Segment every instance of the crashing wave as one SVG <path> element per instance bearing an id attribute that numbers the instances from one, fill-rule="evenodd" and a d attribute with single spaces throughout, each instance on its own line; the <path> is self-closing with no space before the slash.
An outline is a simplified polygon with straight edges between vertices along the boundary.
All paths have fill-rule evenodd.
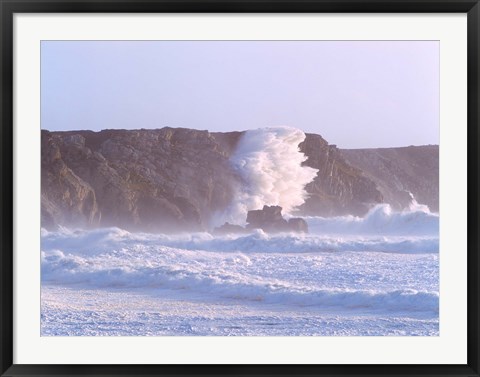
<path id="1" fill-rule="evenodd" d="M 318 170 L 307 166 L 301 166 L 307 157 L 299 149 L 299 144 L 307 137 L 301 130 L 289 127 L 274 127 L 246 131 L 239 143 L 235 152 L 231 159 L 231 164 L 241 177 L 244 184 L 238 189 L 234 200 L 224 214 L 216 219 L 216 225 L 222 224 L 226 221 L 236 223 L 243 224 L 249 210 L 261 209 L 265 205 L 277 205 L 283 208 L 284 213 L 288 213 L 304 203 L 307 197 L 305 186 L 316 177 Z"/>

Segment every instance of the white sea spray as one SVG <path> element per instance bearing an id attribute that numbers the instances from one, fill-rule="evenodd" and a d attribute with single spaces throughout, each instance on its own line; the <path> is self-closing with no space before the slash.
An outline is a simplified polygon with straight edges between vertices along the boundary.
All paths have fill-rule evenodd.
<path id="1" fill-rule="evenodd" d="M 304 203 L 308 195 L 304 187 L 316 177 L 318 170 L 301 164 L 308 158 L 299 149 L 299 145 L 306 137 L 302 130 L 290 127 L 272 127 L 246 131 L 239 143 L 235 152 L 231 158 L 231 163 L 233 167 L 242 178 L 242 186 L 238 187 L 234 200 L 226 211 L 215 219 L 216 224 L 220 224 L 226 221 L 241 224 L 245 223 L 246 215 L 249 210 L 261 209 L 265 205 L 280 205 L 283 209 L 283 213 L 287 214 Z"/>

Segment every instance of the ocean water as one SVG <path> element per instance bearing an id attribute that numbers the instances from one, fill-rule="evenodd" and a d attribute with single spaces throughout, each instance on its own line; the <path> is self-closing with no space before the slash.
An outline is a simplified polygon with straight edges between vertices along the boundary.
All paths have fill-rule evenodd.
<path id="1" fill-rule="evenodd" d="M 258 231 L 248 235 L 214 236 L 208 233 L 171 235 L 132 233 L 116 228 L 81 230 L 42 231 L 41 247 L 42 279 L 41 324 L 42 336 L 211 336 L 434 336 L 439 335 L 439 216 L 420 206 L 412 207 L 409 211 L 393 212 L 388 205 L 378 205 L 362 218 L 350 216 L 333 218 L 307 217 L 310 234 L 290 233 L 271 235 Z"/>

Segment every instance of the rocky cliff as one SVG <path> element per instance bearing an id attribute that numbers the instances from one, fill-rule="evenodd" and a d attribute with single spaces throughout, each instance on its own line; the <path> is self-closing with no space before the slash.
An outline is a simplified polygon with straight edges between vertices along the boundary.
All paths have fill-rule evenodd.
<path id="1" fill-rule="evenodd" d="M 132 230 L 155 231 L 200 230 L 207 226 L 211 213 L 225 208 L 231 201 L 233 184 L 237 179 L 228 162 L 229 153 L 208 131 L 164 128 L 160 130 L 106 130 L 99 132 L 84 131 L 68 132 L 54 132 L 42 131 L 42 226 L 53 227 L 59 224 L 84 227 L 97 226 L 116 226 Z"/>
<path id="2" fill-rule="evenodd" d="M 362 171 L 364 176 L 374 182 L 381 193 L 385 202 L 389 203 L 395 210 L 401 210 L 409 206 L 411 199 L 410 192 L 419 203 L 427 205 L 431 211 L 439 212 L 439 145 L 427 145 L 425 146 L 413 146 L 398 148 L 363 149 L 349 150 L 340 151 L 350 165 Z"/>
<path id="3" fill-rule="evenodd" d="M 335 216 L 349 214 L 360 216 L 364 215 L 374 204 L 383 202 L 383 197 L 373 181 L 363 175 L 362 171 L 347 163 L 339 149 L 334 145 L 329 145 L 327 141 L 317 134 L 307 134 L 305 141 L 300 144 L 300 149 L 308 158 L 304 164 L 319 170 L 316 178 L 305 187 L 310 196 L 300 210 L 301 214 L 308 215 Z"/>
<path id="4" fill-rule="evenodd" d="M 242 179 L 231 166 L 229 159 L 242 136 L 241 132 L 216 133 L 180 128 L 165 128 L 156 130 L 121 130 L 50 132 L 42 130 L 42 227 L 53 228 L 59 225 L 81 227 L 116 226 L 131 230 L 170 232 L 184 230 L 189 231 L 212 229 L 211 219 L 214 214 L 224 211 L 231 202 Z M 384 168 L 384 175 L 378 176 L 368 169 L 352 162 L 354 156 L 329 144 L 319 135 L 307 134 L 306 140 L 299 145 L 300 149 L 309 158 L 303 163 L 319 170 L 317 176 L 306 188 L 310 195 L 306 202 L 299 210 L 299 214 L 324 216 L 348 214 L 363 215 L 372 205 L 390 197 L 389 187 L 389 171 Z M 424 197 L 414 190 L 434 191 L 435 179 L 426 177 L 415 186 L 415 178 L 412 172 L 408 186 L 419 201 Z M 424 153 L 437 153 L 437 174 L 438 170 L 438 151 L 429 150 Z M 403 171 L 409 163 L 406 159 L 402 166 Z M 401 174 L 396 174 L 399 180 L 403 179 Z M 434 165 L 424 169 L 435 169 Z"/>

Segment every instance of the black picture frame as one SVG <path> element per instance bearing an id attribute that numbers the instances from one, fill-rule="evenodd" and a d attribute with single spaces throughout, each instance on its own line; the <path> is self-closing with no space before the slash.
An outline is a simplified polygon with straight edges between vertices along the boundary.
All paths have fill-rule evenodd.
<path id="1" fill-rule="evenodd" d="M 479 29 L 480 7 L 478 0 L 375 0 L 365 1 L 343 0 L 230 0 L 141 0 L 103 1 L 91 0 L 46 0 L 24 1 L 0 0 L 1 22 L 1 99 L 0 103 L 1 125 L 0 129 L 1 153 L 0 175 L 2 184 L 0 194 L 0 239 L 1 243 L 0 262 L 1 273 L 0 286 L 0 372 L 2 376 L 58 376 L 62 375 L 95 376 L 206 375 L 281 375 L 370 376 L 375 375 L 416 376 L 479 376 L 479 305 L 480 267 L 478 254 L 480 250 L 479 221 L 480 158 L 479 131 Z M 15 192 L 13 185 L 13 36 L 13 14 L 18 13 L 150 13 L 154 12 L 225 13 L 233 12 L 246 13 L 298 13 L 302 12 L 361 13 L 428 13 L 461 12 L 467 14 L 468 30 L 468 236 L 468 316 L 467 321 L 468 331 L 467 364 L 463 365 L 154 365 L 25 365 L 13 364 L 13 251 L 13 199 Z"/>

